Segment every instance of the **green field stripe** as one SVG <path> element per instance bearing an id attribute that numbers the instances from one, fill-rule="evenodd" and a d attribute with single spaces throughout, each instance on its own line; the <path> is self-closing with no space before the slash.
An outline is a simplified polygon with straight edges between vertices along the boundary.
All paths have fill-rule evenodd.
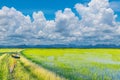
<path id="1" fill-rule="evenodd" d="M 0 63 L 1 61 L 5 56 L 7 54 L 4 54 L 0 53 Z"/>
<path id="2" fill-rule="evenodd" d="M 14 59 L 10 56 L 9 52 L 8 54 L 5 54 L 0 57 L 1 58 L 0 63 L 0 80 L 39 80 L 36 78 L 31 74 L 30 73 L 30 72 L 26 70 L 20 62 L 19 60 L 16 60 L 17 62 L 15 67 L 14 68 L 13 72 L 10 72 L 10 66 L 12 63 L 12 59 Z"/>
<path id="3" fill-rule="evenodd" d="M 3 54 L 4 53 L 0 53 L 0 58 Z"/>
<path id="4" fill-rule="evenodd" d="M 11 74 L 11 79 L 9 80 L 38 80 L 36 78 L 31 75 L 29 71 L 28 72 L 20 62 L 21 61 L 17 60 L 17 63 L 15 67 L 13 72 Z"/>
<path id="5" fill-rule="evenodd" d="M 10 77 L 9 73 L 8 64 L 8 59 L 9 55 L 8 54 L 4 54 L 6 55 L 1 59 L 0 64 L 0 80 L 9 80 L 9 75 Z"/>
<path id="6" fill-rule="evenodd" d="M 53 72 L 50 71 L 42 67 L 41 67 L 38 65 L 30 61 L 22 56 L 21 57 L 21 62 L 24 67 L 29 71 L 30 71 L 32 75 L 37 77 L 38 79 L 39 80 L 68 80 L 66 79 L 62 77 L 61 77 Z"/>
<path id="7" fill-rule="evenodd" d="M 44 80 L 42 78 L 35 75 L 31 69 L 30 66 L 26 66 L 25 62 L 23 62 L 20 60 L 19 62 L 22 66 L 27 73 L 28 71 L 28 74 L 34 78 L 37 78 L 34 80 Z M 31 79 L 30 78 L 30 80 L 31 80 Z"/>
<path id="8" fill-rule="evenodd" d="M 26 67 L 23 62 L 19 61 L 20 65 L 21 64 L 23 68 L 31 77 L 36 78 L 32 80 L 41 80 L 43 79 L 38 79 L 38 77 L 34 74 L 32 72 L 27 65 Z M 31 79 L 30 78 L 30 80 L 31 80 Z"/>

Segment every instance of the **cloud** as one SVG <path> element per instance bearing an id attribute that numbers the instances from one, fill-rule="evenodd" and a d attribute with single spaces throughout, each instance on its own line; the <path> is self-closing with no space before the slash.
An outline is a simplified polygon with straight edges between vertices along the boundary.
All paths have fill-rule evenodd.
<path id="1" fill-rule="evenodd" d="M 86 45 L 106 44 L 114 44 L 118 45 L 120 41 L 119 39 L 120 37 L 120 22 L 116 22 L 116 17 L 117 17 L 114 12 L 110 7 L 111 6 L 108 0 L 93 0 L 89 2 L 88 5 L 85 5 L 78 3 L 75 5 L 75 8 L 81 18 L 80 18 L 77 16 L 75 14 L 70 8 L 66 8 L 62 11 L 63 10 L 58 10 L 55 14 L 55 19 L 51 20 L 47 20 L 45 17 L 43 12 L 42 11 L 34 12 L 32 16 L 33 20 L 30 19 L 32 18 L 28 15 L 26 16 L 22 14 L 23 13 L 19 11 L 12 7 L 13 8 L 9 8 L 5 6 L 0 10 L 0 45 L 13 45 L 11 44 L 18 45 L 24 44 L 31 45 L 50 44 L 67 44 Z"/>
<path id="2" fill-rule="evenodd" d="M 102 44 L 102 43 L 106 44 L 104 43 L 106 39 L 107 42 L 109 39 L 111 43 L 111 44 L 115 44 L 111 41 L 113 39 L 115 39 L 113 35 L 114 34 L 116 34 L 115 29 L 116 31 L 116 27 L 118 27 L 118 25 L 116 21 L 115 20 L 117 16 L 115 14 L 114 16 L 114 11 L 108 6 L 110 6 L 108 0 L 93 0 L 87 5 L 89 6 L 85 6 L 81 4 L 76 4 L 75 7 L 79 14 L 80 16 L 81 14 L 82 20 L 81 18 L 80 22 L 83 26 L 82 27 L 83 38 L 81 39 L 88 41 L 90 41 L 90 40 L 97 44 L 98 42 Z M 88 43 L 92 44 L 90 42 Z"/>
<path id="3" fill-rule="evenodd" d="M 78 17 L 75 16 L 75 15 L 70 8 L 64 8 L 66 9 L 62 12 L 61 10 L 56 13 L 55 24 L 56 22 L 56 31 L 60 33 L 61 35 L 66 36 L 71 36 L 76 32 L 76 28 L 80 25 L 78 24 L 79 22 Z"/>

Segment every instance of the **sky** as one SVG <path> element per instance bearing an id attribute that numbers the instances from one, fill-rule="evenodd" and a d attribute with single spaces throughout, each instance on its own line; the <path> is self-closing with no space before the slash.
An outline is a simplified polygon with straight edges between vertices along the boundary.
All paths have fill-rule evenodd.
<path id="1" fill-rule="evenodd" d="M 21 1 L 15 0 L 0 0 L 0 45 L 24 45 L 22 44 L 29 45 L 40 45 L 59 44 L 63 44 L 88 45 L 106 44 L 109 45 L 109 44 L 120 45 L 120 9 L 119 4 L 120 6 L 120 0 L 19 0 Z"/>

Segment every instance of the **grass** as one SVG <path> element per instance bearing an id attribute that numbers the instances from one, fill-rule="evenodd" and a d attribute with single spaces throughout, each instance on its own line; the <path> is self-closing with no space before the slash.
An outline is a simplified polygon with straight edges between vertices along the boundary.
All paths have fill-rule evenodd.
<path id="1" fill-rule="evenodd" d="M 67 80 L 65 79 L 70 80 L 119 80 L 120 78 L 120 50 L 118 49 L 0 49 L 0 80 Z M 17 53 L 15 52 L 20 53 L 21 51 L 21 57 L 20 59 L 16 59 L 11 57 L 11 53 Z"/>
<path id="2" fill-rule="evenodd" d="M 11 52 L 19 52 L 23 50 L 24 49 L 14 48 L 9 48 L 11 49 L 7 48 L 0 48 L 0 53 L 4 53 Z"/>
<path id="3" fill-rule="evenodd" d="M 61 76 L 71 80 L 83 80 L 81 79 L 94 80 L 98 79 L 101 80 L 119 80 L 120 72 L 120 50 L 118 49 L 27 49 L 22 52 L 24 56 L 31 60 L 31 61 L 36 63 L 47 69 L 60 75 Z"/>
<path id="4" fill-rule="evenodd" d="M 11 54 L 15 52 L 16 54 L 16 51 L 19 53 L 20 50 L 17 51 L 17 50 L 11 50 L 11 51 L 7 49 L 9 52 L 5 51 L 4 51 L 3 55 L 0 56 L 0 80 L 65 80 L 65 79 L 60 77 L 52 72 L 46 69 L 45 69 L 34 63 L 33 63 L 25 58 L 21 56 L 21 58 L 20 59 L 16 59 L 12 57 L 11 58 Z"/>
<path id="5" fill-rule="evenodd" d="M 10 54 L 6 54 L 1 58 L 0 65 L 0 80 L 38 80 L 34 77 L 33 76 L 32 74 L 29 73 L 31 72 L 27 71 L 21 63 L 20 60 L 17 60 L 11 57 Z M 12 72 L 10 71 L 12 68 L 13 71 Z"/>
<path id="6" fill-rule="evenodd" d="M 17 64 L 14 70 L 14 71 L 11 76 L 11 80 L 14 80 L 12 79 L 17 80 L 37 80 L 34 76 L 33 78 L 33 74 L 32 76 L 29 71 L 28 72 L 20 62 L 18 59 Z"/>
<path id="7" fill-rule="evenodd" d="M 21 62 L 22 64 L 31 74 L 37 78 L 37 80 L 65 80 L 65 79 L 60 77 L 52 72 L 48 71 L 48 70 L 41 67 L 34 63 L 33 63 L 25 58 L 23 57 L 21 57 Z"/>
<path id="8" fill-rule="evenodd" d="M 0 57 L 2 54 L 4 53 L 0 53 Z"/>
<path id="9" fill-rule="evenodd" d="M 0 59 L 1 59 L 0 62 L 0 80 L 9 80 L 9 75 L 8 62 L 8 55 L 3 55 Z"/>

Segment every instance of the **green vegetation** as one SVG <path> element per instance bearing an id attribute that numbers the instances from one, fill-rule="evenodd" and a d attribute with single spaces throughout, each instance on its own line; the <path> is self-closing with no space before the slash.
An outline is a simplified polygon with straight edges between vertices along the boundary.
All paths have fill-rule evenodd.
<path id="1" fill-rule="evenodd" d="M 120 75 L 120 50 L 118 49 L 27 49 L 22 52 L 24 56 L 31 60 L 31 61 L 36 63 L 47 69 L 52 71 L 61 76 L 71 80 L 83 80 L 81 79 L 94 80 L 98 79 L 101 80 L 118 80 Z"/>
<path id="2" fill-rule="evenodd" d="M 60 77 L 52 72 L 37 65 L 38 64 L 33 63 L 25 58 L 21 55 L 20 59 L 18 58 L 16 58 L 12 57 L 13 52 L 15 54 L 17 51 L 19 54 L 19 51 L 22 51 L 17 49 L 16 51 L 15 49 L 10 51 L 10 49 L 5 49 L 9 51 L 6 51 L 4 50 L 5 53 L 2 52 L 3 55 L 0 56 L 0 80 L 65 80 L 65 79 Z"/>
<path id="3" fill-rule="evenodd" d="M 0 55 L 1 57 L 3 53 L 0 53 Z"/>
<path id="4" fill-rule="evenodd" d="M 120 78 L 120 50 L 118 49 L 0 49 L 0 80 L 119 80 Z M 20 60 L 18 57 L 17 59 L 13 57 L 12 56 L 13 52 L 14 54 L 19 53 L 23 53 L 21 54 L 20 55 Z"/>
<path id="5" fill-rule="evenodd" d="M 2 58 L 0 56 L 0 80 L 8 80 L 9 78 L 9 74 L 8 65 L 8 61 L 7 63 L 8 59 L 8 55 L 3 55 Z"/>
<path id="6" fill-rule="evenodd" d="M 0 53 L 11 52 L 19 52 L 23 50 L 23 49 L 11 48 L 12 49 L 6 48 L 0 48 Z"/>
<path id="7" fill-rule="evenodd" d="M 15 60 L 14 58 L 10 57 L 9 53 L 8 55 L 7 53 L 0 62 L 0 80 L 36 80 L 36 78 L 33 78 L 32 75 L 30 75 L 28 71 L 25 70 L 27 69 L 23 69 L 25 68 L 21 65 L 19 60 Z"/>

